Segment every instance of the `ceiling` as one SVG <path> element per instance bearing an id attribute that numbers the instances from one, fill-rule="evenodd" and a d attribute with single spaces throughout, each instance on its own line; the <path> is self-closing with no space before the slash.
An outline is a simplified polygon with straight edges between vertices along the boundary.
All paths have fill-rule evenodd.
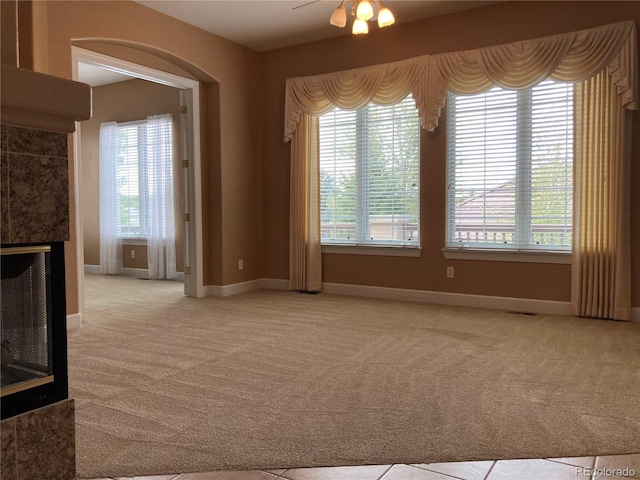
<path id="1" fill-rule="evenodd" d="M 338 28 L 330 25 L 329 20 L 333 11 L 339 6 L 341 0 L 146 0 L 135 0 L 141 4 L 259 52 L 350 34 L 350 19 L 346 28 Z M 385 0 L 384 4 L 394 13 L 397 23 L 403 23 L 426 18 L 470 9 L 497 2 L 493 1 L 414 1 Z M 378 26 L 370 23 L 372 29 Z"/>
<path id="2" fill-rule="evenodd" d="M 340 5 L 340 0 L 136 0 L 138 3 L 259 52 L 350 34 L 351 19 L 345 28 L 338 28 L 330 25 L 329 20 L 333 11 Z M 494 3 L 496 1 L 451 1 L 413 0 L 409 1 L 385 0 L 384 4 L 392 10 L 398 24 L 422 19 L 467 10 Z M 79 80 L 94 87 L 131 79 L 132 77 L 89 63 L 79 63 Z M 369 22 L 372 28 L 378 28 L 375 22 Z"/>
<path id="3" fill-rule="evenodd" d="M 80 61 L 78 64 L 78 80 L 93 87 L 129 80 L 135 78 L 116 71 L 110 70 L 104 67 L 94 64 Z"/>

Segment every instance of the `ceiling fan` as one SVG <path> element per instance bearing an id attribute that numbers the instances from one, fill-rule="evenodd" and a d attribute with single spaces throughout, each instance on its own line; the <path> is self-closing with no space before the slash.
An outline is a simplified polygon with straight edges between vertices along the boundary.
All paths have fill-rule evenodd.
<path id="1" fill-rule="evenodd" d="M 341 28 L 345 27 L 347 20 L 346 4 L 348 3 L 351 8 L 351 16 L 355 17 L 352 28 L 352 33 L 355 35 L 368 33 L 368 26 L 367 22 L 373 18 L 374 14 L 374 4 L 378 4 L 378 13 L 377 18 L 378 26 L 381 28 L 394 24 L 395 20 L 393 13 L 379 0 L 342 0 L 339 6 L 333 13 L 330 19 L 330 24 Z M 300 8 L 319 2 L 321 0 L 312 0 L 305 3 L 292 7 L 293 10 Z"/>

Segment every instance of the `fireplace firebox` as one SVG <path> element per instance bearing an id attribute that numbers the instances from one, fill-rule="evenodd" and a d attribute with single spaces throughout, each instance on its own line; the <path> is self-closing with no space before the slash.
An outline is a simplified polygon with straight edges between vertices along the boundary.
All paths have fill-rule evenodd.
<path id="1" fill-rule="evenodd" d="M 64 261 L 64 245 L 62 241 L 46 244 L 32 244 L 1 246 L 0 251 L 0 293 L 1 399 L 0 403 L 2 419 L 12 417 L 68 398 L 66 322 Z"/>

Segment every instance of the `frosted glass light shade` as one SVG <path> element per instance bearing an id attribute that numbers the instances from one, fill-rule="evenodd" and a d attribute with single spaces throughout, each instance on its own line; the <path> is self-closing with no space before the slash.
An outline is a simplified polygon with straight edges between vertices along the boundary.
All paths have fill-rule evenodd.
<path id="1" fill-rule="evenodd" d="M 345 2 L 343 0 L 339 7 L 334 11 L 330 19 L 330 24 L 341 28 L 345 27 L 347 18 L 346 13 Z"/>
<path id="2" fill-rule="evenodd" d="M 358 4 L 356 11 L 356 15 L 357 19 L 360 19 L 366 21 L 372 18 L 374 14 L 373 7 L 369 0 L 361 0 Z"/>
<path id="3" fill-rule="evenodd" d="M 395 19 L 391 11 L 380 2 L 380 8 L 378 14 L 378 24 L 380 28 L 385 27 L 391 25 L 395 23 Z"/>
<path id="4" fill-rule="evenodd" d="M 363 34 L 367 34 L 368 32 L 368 26 L 366 21 L 362 19 L 358 18 L 357 17 L 353 24 L 352 33 L 355 35 Z"/>

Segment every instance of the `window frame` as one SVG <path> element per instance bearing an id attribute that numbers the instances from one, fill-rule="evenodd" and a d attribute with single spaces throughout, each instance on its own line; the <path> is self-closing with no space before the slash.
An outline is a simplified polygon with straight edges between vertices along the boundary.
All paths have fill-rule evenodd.
<path id="1" fill-rule="evenodd" d="M 442 250 L 445 258 L 450 259 L 503 261 L 512 261 L 532 263 L 549 263 L 566 264 L 571 263 L 572 249 L 571 245 L 552 248 L 548 245 L 538 247 L 528 244 L 533 225 L 532 204 L 531 172 L 533 167 L 532 157 L 530 153 L 532 140 L 532 104 L 533 90 L 538 84 L 529 88 L 516 90 L 515 110 L 516 114 L 516 141 L 514 209 L 514 246 L 506 247 L 499 244 L 481 244 L 455 245 L 452 241 L 456 227 L 456 219 L 450 220 L 451 216 L 456 215 L 455 202 L 455 194 L 451 193 L 452 180 L 450 175 L 456 171 L 455 166 L 451 167 L 449 162 L 455 161 L 455 155 L 450 153 L 455 135 L 455 123 L 452 118 L 456 95 L 450 91 L 447 98 L 446 172 L 445 233 L 445 246 Z M 576 137 L 575 118 L 573 124 L 573 139 Z M 529 150 L 529 154 L 521 155 L 522 150 Z M 573 162 L 575 155 L 573 151 L 574 157 L 568 161 Z"/>
<path id="2" fill-rule="evenodd" d="M 360 153 L 368 150 L 368 141 L 361 141 L 367 139 L 369 135 L 368 109 L 372 104 L 376 107 L 387 107 L 391 108 L 409 99 L 413 100 L 410 94 L 395 105 L 378 105 L 371 103 L 355 111 L 355 122 L 354 127 L 355 131 L 365 130 L 364 134 L 356 133 L 356 148 L 355 171 L 356 180 L 355 213 L 355 225 L 356 239 L 352 243 L 339 240 L 326 240 L 321 238 L 321 253 L 348 254 L 382 256 L 401 256 L 416 257 L 421 254 L 421 233 L 420 205 L 421 191 L 420 187 L 421 165 L 420 159 L 421 151 L 421 130 L 419 116 L 416 108 L 416 129 L 418 145 L 417 156 L 417 219 L 417 243 L 378 243 L 365 241 L 370 232 L 369 225 L 369 198 L 366 194 L 362 178 L 368 176 L 369 171 L 367 163 L 360 159 L 369 157 Z M 321 128 L 319 124 L 319 136 Z M 320 156 L 317 161 L 320 163 Z M 322 191 L 320 186 L 320 196 Z M 363 201 L 363 196 L 367 198 Z"/>
<path id="3" fill-rule="evenodd" d="M 149 229 L 148 218 L 148 180 L 146 172 L 146 131 L 147 119 L 124 122 L 117 122 L 116 127 L 116 145 L 120 140 L 121 131 L 127 128 L 135 127 L 137 140 L 136 146 L 137 152 L 137 173 L 138 179 L 139 227 L 140 233 L 122 232 L 122 226 L 120 214 L 121 203 L 119 190 L 116 197 L 117 205 L 117 236 L 119 239 L 146 243 L 148 236 Z M 116 180 L 120 171 L 117 161 L 115 168 Z M 120 153 L 116 152 L 116 159 Z"/>

